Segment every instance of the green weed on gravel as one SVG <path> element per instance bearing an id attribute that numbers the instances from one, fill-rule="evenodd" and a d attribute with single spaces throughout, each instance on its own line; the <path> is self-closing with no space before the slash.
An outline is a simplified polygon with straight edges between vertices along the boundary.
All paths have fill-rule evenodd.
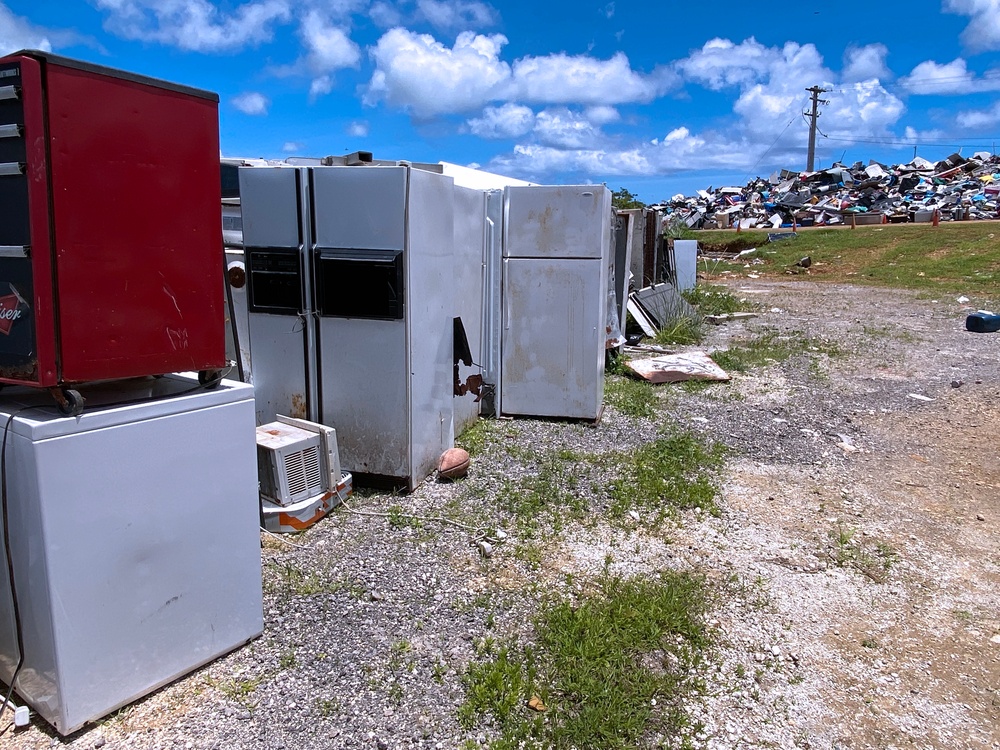
<path id="1" fill-rule="evenodd" d="M 729 314 L 737 312 L 747 312 L 756 308 L 748 300 L 738 297 L 722 286 L 707 284 L 699 284 L 693 288 L 682 292 L 682 296 L 691 304 L 695 306 L 701 316 Z"/>
<path id="2" fill-rule="evenodd" d="M 636 747 L 646 735 L 655 731 L 675 740 L 691 736 L 691 721 L 682 708 L 684 699 L 700 689 L 700 683 L 693 677 L 710 642 L 703 620 L 709 600 L 703 580 L 686 573 L 668 572 L 653 580 L 603 576 L 596 591 L 578 603 L 562 600 L 544 605 L 534 622 L 535 647 L 519 647 L 515 640 L 498 646 L 489 641 L 465 673 L 466 700 L 459 710 L 459 721 L 470 730 L 485 716 L 490 716 L 500 735 L 489 746 L 494 750 L 512 750 L 520 747 L 616 749 Z M 527 704 L 535 695 L 546 706 L 543 714 L 528 708 Z"/>
<path id="3" fill-rule="evenodd" d="M 607 403 L 628 416 L 640 418 L 653 418 L 657 413 L 657 395 L 654 385 L 646 381 L 620 376 L 608 376 L 605 380 L 605 399 Z"/>
<path id="4" fill-rule="evenodd" d="M 754 337 L 743 341 L 725 350 L 713 353 L 712 357 L 720 367 L 728 371 L 746 372 L 750 370 L 784 362 L 795 356 L 806 354 L 824 354 L 830 356 L 838 356 L 844 353 L 836 344 L 819 338 L 811 337 L 800 331 L 782 332 L 772 328 L 764 328 Z"/>
<path id="5" fill-rule="evenodd" d="M 720 444 L 709 444 L 692 432 L 678 432 L 663 437 L 623 456 L 621 466 L 615 469 L 615 477 L 610 484 L 610 516 L 620 518 L 632 509 L 654 512 L 658 522 L 675 515 L 678 511 L 698 508 L 714 515 L 719 513 L 715 500 L 719 484 L 718 474 L 723 462 L 724 450 Z"/>

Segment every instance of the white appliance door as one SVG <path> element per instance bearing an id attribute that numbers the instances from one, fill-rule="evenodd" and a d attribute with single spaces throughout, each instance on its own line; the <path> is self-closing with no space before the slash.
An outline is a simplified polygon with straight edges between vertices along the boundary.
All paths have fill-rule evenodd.
<path id="1" fill-rule="evenodd" d="M 599 185 L 579 186 L 518 186 L 505 188 L 504 257 L 581 258 L 599 259 L 604 257 L 610 232 L 611 194 L 606 187 Z"/>
<path id="2" fill-rule="evenodd" d="M 315 231 L 314 243 L 319 247 L 349 249 L 360 248 L 378 250 L 403 250 L 405 241 L 405 218 L 401 207 L 406 205 L 407 183 L 407 167 L 375 167 L 317 167 L 312 169 Z"/>
<path id="3" fill-rule="evenodd" d="M 503 414 L 595 419 L 599 416 L 603 396 L 604 316 L 606 291 L 601 289 L 603 260 L 552 260 L 519 258 L 504 260 L 504 313 L 501 382 Z"/>

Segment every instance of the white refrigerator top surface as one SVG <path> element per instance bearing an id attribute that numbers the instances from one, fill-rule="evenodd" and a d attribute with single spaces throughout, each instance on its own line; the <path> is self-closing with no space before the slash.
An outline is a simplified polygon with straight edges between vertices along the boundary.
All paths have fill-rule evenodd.
<path id="1" fill-rule="evenodd" d="M 10 431 L 35 441 L 151 419 L 253 399 L 253 386 L 235 381 L 224 380 L 215 388 L 207 389 L 199 384 L 196 373 L 178 373 L 156 378 L 142 378 L 86 384 L 76 387 L 85 399 L 83 414 L 75 417 L 65 416 L 58 411 L 54 400 L 47 390 L 22 387 L 6 387 L 0 394 L 0 429 L 4 428 L 13 413 Z"/>

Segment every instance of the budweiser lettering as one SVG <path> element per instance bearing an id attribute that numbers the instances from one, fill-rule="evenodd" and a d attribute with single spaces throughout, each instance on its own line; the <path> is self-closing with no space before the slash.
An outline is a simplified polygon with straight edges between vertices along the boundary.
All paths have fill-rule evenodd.
<path id="1" fill-rule="evenodd" d="M 11 294 L 0 297 L 0 332 L 4 335 L 9 335 L 13 322 L 21 318 L 23 310 L 20 307 L 20 301 L 15 294 Z"/>

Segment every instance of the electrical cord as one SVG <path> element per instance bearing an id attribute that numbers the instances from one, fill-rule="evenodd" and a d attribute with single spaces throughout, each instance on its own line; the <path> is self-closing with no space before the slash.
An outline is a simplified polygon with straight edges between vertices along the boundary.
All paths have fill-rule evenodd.
<path id="1" fill-rule="evenodd" d="M 6 467 L 6 448 L 10 428 L 15 417 L 27 411 L 55 409 L 55 406 L 26 406 L 10 414 L 6 422 L 0 447 L 0 515 L 2 515 L 4 551 L 10 590 L 12 611 L 14 619 L 16 641 L 18 652 L 18 658 L 4 702 L 0 707 L 0 719 L 9 706 L 14 690 L 14 686 L 24 663 L 24 651 L 23 630 L 14 572 L 13 558 L 10 540 L 8 493 L 8 475 Z"/>

